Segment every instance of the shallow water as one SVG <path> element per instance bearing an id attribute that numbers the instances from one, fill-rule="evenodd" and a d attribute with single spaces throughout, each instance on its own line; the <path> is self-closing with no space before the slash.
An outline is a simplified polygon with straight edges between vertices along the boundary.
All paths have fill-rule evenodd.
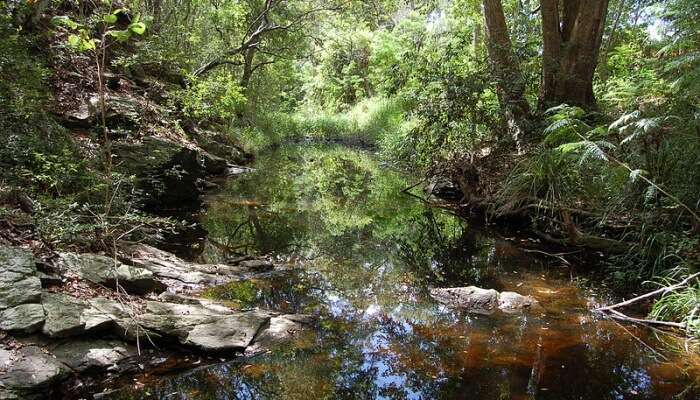
<path id="1" fill-rule="evenodd" d="M 298 334 L 294 342 L 254 358 L 207 366 L 173 376 L 150 379 L 144 389 L 122 391 L 116 398 L 203 399 L 637 399 L 700 398 L 696 383 L 700 373 L 697 353 L 684 352 L 678 340 L 643 329 L 602 319 L 587 310 L 605 300 L 601 289 L 586 283 L 585 276 L 559 262 L 549 263 L 519 249 L 521 239 L 501 236 L 491 230 L 474 227 L 445 211 L 431 207 L 400 191 L 414 183 L 411 179 L 379 164 L 374 156 L 364 151 L 322 146 L 287 146 L 258 158 L 255 172 L 227 182 L 222 192 L 210 198 L 208 210 L 201 220 L 208 237 L 195 246 L 201 261 L 220 261 L 237 254 L 268 254 L 299 268 L 293 273 L 211 289 L 203 293 L 242 308 L 258 306 L 289 312 L 313 313 L 321 316 L 316 330 Z M 461 312 L 433 302 L 427 294 L 428 288 L 466 285 L 515 291 L 536 297 L 544 308 L 538 313 L 479 315 Z"/>

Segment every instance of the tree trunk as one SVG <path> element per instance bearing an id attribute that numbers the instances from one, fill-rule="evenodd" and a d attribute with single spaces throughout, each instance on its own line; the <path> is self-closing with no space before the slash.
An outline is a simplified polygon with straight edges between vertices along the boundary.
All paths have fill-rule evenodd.
<path id="1" fill-rule="evenodd" d="M 590 109 L 595 107 L 595 99 L 593 91 L 593 79 L 607 14 L 608 0 L 588 0 L 584 3 L 580 0 L 557 0 L 540 0 L 542 23 L 543 44 L 542 79 L 540 102 L 541 109 L 564 103 L 575 105 Z"/>
<path id="2" fill-rule="evenodd" d="M 515 141 L 520 150 L 529 130 L 528 130 L 530 111 L 529 106 L 524 96 L 525 90 L 525 82 L 516 58 L 512 48 L 501 2 L 500 0 L 483 0 L 484 13 L 486 29 L 487 45 L 492 74 L 496 82 L 496 87 L 502 114 L 507 124 L 510 137 Z"/>
<path id="3" fill-rule="evenodd" d="M 251 47 L 246 50 L 245 53 L 243 69 L 243 73 L 240 80 L 239 84 L 245 93 L 246 90 L 250 82 L 252 76 L 253 70 L 253 63 L 255 55 L 255 48 Z"/>

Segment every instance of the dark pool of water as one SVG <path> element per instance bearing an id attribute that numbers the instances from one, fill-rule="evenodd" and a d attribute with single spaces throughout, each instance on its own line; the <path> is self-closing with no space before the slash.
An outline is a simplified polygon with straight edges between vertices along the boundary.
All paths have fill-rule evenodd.
<path id="1" fill-rule="evenodd" d="M 221 363 L 174 375 L 148 380 L 145 388 L 123 390 L 114 398 L 129 399 L 645 399 L 698 399 L 699 353 L 684 351 L 682 340 L 600 318 L 587 310 L 603 300 L 601 292 L 567 266 L 546 262 L 520 250 L 520 239 L 505 237 L 472 226 L 443 210 L 432 208 L 400 191 L 413 183 L 407 176 L 381 166 L 370 153 L 338 147 L 292 146 L 259 157 L 255 172 L 227 182 L 224 191 L 210 198 L 208 210 L 202 221 L 208 238 L 195 249 L 202 261 L 220 261 L 235 255 L 265 253 L 300 267 L 293 273 L 211 289 L 204 293 L 243 308 L 258 306 L 289 312 L 313 313 L 319 316 L 318 329 L 298 335 L 294 342 L 254 358 Z M 471 315 L 433 302 L 427 294 L 428 288 L 473 285 L 534 295 L 544 309 L 533 315 Z"/>

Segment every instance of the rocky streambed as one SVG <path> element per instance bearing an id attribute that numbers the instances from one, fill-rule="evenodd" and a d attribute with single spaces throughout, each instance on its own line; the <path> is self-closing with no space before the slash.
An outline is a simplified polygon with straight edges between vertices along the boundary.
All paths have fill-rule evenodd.
<path id="1" fill-rule="evenodd" d="M 263 275 L 288 273 L 288 269 L 262 259 L 244 258 L 225 264 L 199 264 L 187 262 L 171 254 L 146 245 L 124 246 L 118 259 L 95 254 L 62 253 L 49 265 L 38 265 L 29 249 L 0 246 L 0 328 L 10 335 L 3 338 L 0 350 L 0 399 L 46 398 L 48 389 L 58 382 L 86 372 L 106 371 L 117 373 L 133 371 L 164 362 L 173 352 L 161 348 L 234 354 L 253 353 L 285 340 L 315 323 L 313 316 L 297 314 L 283 314 L 259 308 L 240 310 L 188 294 L 206 287 Z"/>

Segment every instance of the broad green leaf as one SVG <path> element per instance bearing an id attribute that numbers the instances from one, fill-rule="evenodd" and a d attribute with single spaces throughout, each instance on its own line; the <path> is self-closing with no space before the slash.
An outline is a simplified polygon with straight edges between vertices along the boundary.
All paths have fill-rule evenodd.
<path id="1" fill-rule="evenodd" d="M 129 25 L 129 30 L 139 35 L 143 35 L 144 34 L 146 29 L 146 25 L 144 23 L 140 22 L 136 22 Z"/>
<path id="2" fill-rule="evenodd" d="M 111 30 L 107 32 L 106 33 L 106 34 L 112 37 L 116 40 L 120 42 L 124 42 L 128 41 L 131 36 L 131 31 L 129 30 Z"/>
<path id="3" fill-rule="evenodd" d="M 108 15 L 104 15 L 103 19 L 105 23 L 109 24 L 113 24 L 117 22 L 117 15 L 113 14 L 106 14 Z"/>

